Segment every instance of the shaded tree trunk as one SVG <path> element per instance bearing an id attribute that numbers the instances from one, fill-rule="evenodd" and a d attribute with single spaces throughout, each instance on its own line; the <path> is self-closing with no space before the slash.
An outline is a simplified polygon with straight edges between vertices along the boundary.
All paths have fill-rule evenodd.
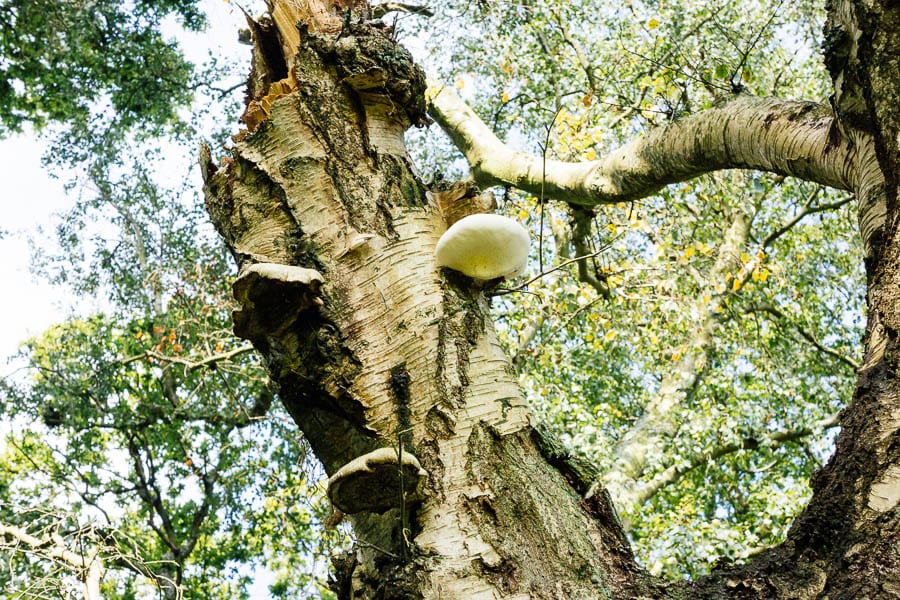
<path id="1" fill-rule="evenodd" d="M 355 553 L 335 562 L 335 587 L 341 598 L 900 598 L 897 502 L 900 497 L 900 403 L 895 376 L 900 245 L 894 225 L 896 190 L 897 89 L 890 90 L 893 106 L 871 99 L 855 121 L 808 145 L 811 161 L 764 156 L 780 172 L 800 166 L 800 174 L 855 189 L 864 207 L 887 207 L 887 226 L 882 236 L 882 219 L 870 227 L 871 316 L 866 359 L 855 400 L 846 412 L 835 458 L 814 480 L 815 496 L 783 544 L 744 566 L 721 570 L 693 584 L 657 581 L 637 566 L 606 492 L 592 490 L 599 474 L 572 459 L 533 424 L 510 363 L 497 342 L 482 283 L 435 267 L 433 249 L 445 226 L 428 189 L 417 179 L 404 148 L 403 131 L 425 122 L 424 77 L 382 26 L 367 21 L 364 1 L 272 2 L 273 21 L 254 24 L 256 41 L 247 126 L 229 156 L 215 165 L 207 148 L 201 152 L 209 213 L 241 266 L 234 293 L 243 306 L 235 315 L 235 329 L 262 353 L 282 399 L 329 474 L 376 449 L 388 448 L 416 457 L 427 475 L 418 490 L 396 468 L 358 496 L 354 509 L 386 489 L 396 497 L 390 508 L 376 502 L 349 517 L 358 541 Z M 880 171 L 867 178 L 827 153 L 862 161 L 874 135 Z M 697 171 L 659 173 L 650 168 L 637 174 L 642 195 Z M 788 113 L 805 134 L 824 136 L 821 117 L 803 121 L 809 110 Z M 878 51 L 890 54 L 889 37 Z M 759 110 L 746 102 L 734 110 Z M 875 53 L 877 35 L 866 50 Z M 859 182 L 879 182 L 860 190 Z"/>

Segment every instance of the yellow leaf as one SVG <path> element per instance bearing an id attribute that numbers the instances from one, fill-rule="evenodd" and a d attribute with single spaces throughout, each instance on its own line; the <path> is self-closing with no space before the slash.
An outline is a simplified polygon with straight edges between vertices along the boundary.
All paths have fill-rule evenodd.
<path id="1" fill-rule="evenodd" d="M 607 223 L 606 228 L 610 233 L 615 234 L 617 233 L 617 227 L 615 223 Z"/>
<path id="2" fill-rule="evenodd" d="M 656 29 L 659 25 L 659 21 L 655 18 L 651 18 L 647 23 L 647 27 L 650 29 Z"/>
<path id="3" fill-rule="evenodd" d="M 463 89 L 465 85 L 465 83 L 463 79 L 458 77 L 455 82 L 456 85 L 458 89 Z"/>
<path id="4" fill-rule="evenodd" d="M 694 247 L 693 246 L 689 246 L 684 250 L 685 257 L 689 259 L 693 257 L 696 251 Z"/>
<path id="5" fill-rule="evenodd" d="M 740 279 L 734 278 L 732 288 L 735 292 L 740 290 L 743 285 L 742 281 Z"/>
<path id="6" fill-rule="evenodd" d="M 741 263 L 745 264 L 750 262 L 751 258 L 749 254 L 745 252 L 741 254 L 740 259 Z"/>
<path id="7" fill-rule="evenodd" d="M 590 161 L 592 161 L 596 159 L 596 153 L 594 149 L 593 148 L 589 148 L 585 153 L 585 158 Z"/>
<path id="8" fill-rule="evenodd" d="M 754 280 L 765 283 L 767 279 L 769 274 L 768 269 L 764 267 L 754 270 L 752 276 Z"/>
<path id="9" fill-rule="evenodd" d="M 503 103 L 507 103 L 509 101 L 509 97 L 510 98 L 508 93 L 504 91 L 501 96 L 501 100 Z"/>
<path id="10" fill-rule="evenodd" d="M 764 260 L 766 257 L 766 255 L 764 251 L 760 250 L 757 254 L 757 258 L 760 260 Z"/>

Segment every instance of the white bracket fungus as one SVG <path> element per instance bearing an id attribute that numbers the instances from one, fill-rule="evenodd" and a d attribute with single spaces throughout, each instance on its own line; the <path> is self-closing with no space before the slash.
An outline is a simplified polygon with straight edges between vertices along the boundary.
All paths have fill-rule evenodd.
<path id="1" fill-rule="evenodd" d="M 406 452 L 402 452 L 402 459 L 398 458 L 398 451 L 393 448 L 380 448 L 355 459 L 343 466 L 328 480 L 327 493 L 335 507 L 347 514 L 354 514 L 365 511 L 379 513 L 416 501 L 420 500 L 420 484 L 427 474 L 415 456 Z"/>
<path id="2" fill-rule="evenodd" d="M 530 245 L 528 232 L 517 222 L 507 217 L 493 214 L 474 214 L 465 217 L 456 222 L 442 235 L 437 244 L 435 252 L 438 265 L 459 271 L 470 277 L 483 280 L 488 280 L 500 277 L 515 277 L 524 271 L 527 261 Z"/>

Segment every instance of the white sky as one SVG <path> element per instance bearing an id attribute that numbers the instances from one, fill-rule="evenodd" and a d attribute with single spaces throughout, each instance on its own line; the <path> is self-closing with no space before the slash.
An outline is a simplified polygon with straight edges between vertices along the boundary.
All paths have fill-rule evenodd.
<path id="1" fill-rule="evenodd" d="M 51 214 L 64 208 L 69 203 L 64 195 L 61 181 L 49 178 L 41 165 L 42 143 L 28 135 L 17 135 L 0 142 L 0 181 L 4 182 L 2 188 L 2 219 L 0 227 L 8 233 L 0 242 L 0 254 L 4 259 L 0 264 L 0 279 L 4 291 L 0 297 L 0 360 L 14 353 L 19 343 L 28 337 L 39 333 L 52 323 L 60 320 L 65 313 L 59 289 L 34 280 L 29 271 L 31 257 L 27 238 L 36 235 L 40 226 L 52 232 Z M 0 366 L 0 375 L 7 371 Z"/>

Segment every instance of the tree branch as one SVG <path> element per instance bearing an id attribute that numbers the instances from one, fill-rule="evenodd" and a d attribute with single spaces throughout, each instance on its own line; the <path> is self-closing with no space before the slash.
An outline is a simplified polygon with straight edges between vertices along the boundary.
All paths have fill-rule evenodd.
<path id="1" fill-rule="evenodd" d="M 631 490 L 629 500 L 631 511 L 643 505 L 664 487 L 675 482 L 694 469 L 710 461 L 741 450 L 748 449 L 754 450 L 763 447 L 775 448 L 785 443 L 806 437 L 825 430 L 833 428 L 839 425 L 839 415 L 836 413 L 817 422 L 810 427 L 770 433 L 761 436 L 747 437 L 735 442 L 723 446 L 709 453 L 697 454 L 687 461 L 669 467 L 656 475 L 648 481 L 640 483 Z"/>
<path id="2" fill-rule="evenodd" d="M 372 6 L 372 17 L 378 19 L 390 12 L 400 12 L 428 17 L 434 16 L 434 13 L 425 5 L 416 5 L 400 2 L 383 2 Z"/>
<path id="3" fill-rule="evenodd" d="M 0 523 L 0 548 L 29 553 L 39 557 L 57 562 L 74 571 L 77 577 L 82 583 L 82 590 L 85 600 L 101 600 L 100 584 L 106 572 L 106 567 L 98 549 L 87 554 L 70 550 L 66 547 L 65 539 L 55 532 L 45 536 L 38 537 L 15 525 Z M 91 531 L 79 530 L 76 535 L 90 535 Z"/>
<path id="4" fill-rule="evenodd" d="M 671 183 L 690 179 L 704 173 L 729 168 L 749 168 L 797 177 L 844 190 L 855 190 L 859 177 L 856 148 L 845 140 L 828 140 L 834 119 L 827 107 L 810 102 L 739 96 L 724 104 L 653 129 L 597 161 L 575 163 L 547 160 L 545 178 L 541 157 L 517 151 L 504 144 L 456 94 L 451 88 L 431 82 L 427 95 L 430 114 L 468 159 L 477 183 L 483 187 L 505 183 L 538 195 L 543 187 L 546 196 L 584 206 L 631 201 L 648 195 Z"/>
<path id="5" fill-rule="evenodd" d="M 854 197 L 850 196 L 842 200 L 823 205 L 813 205 L 813 201 L 822 188 L 817 186 L 808 197 L 803 209 L 798 212 L 793 218 L 766 237 L 761 244 L 762 247 L 767 247 L 798 223 L 807 215 L 838 209 L 851 201 Z"/>
<path id="6" fill-rule="evenodd" d="M 148 358 L 153 358 L 165 362 L 183 365 L 190 371 L 219 362 L 231 359 L 237 356 L 251 351 L 255 348 L 250 344 L 245 344 L 229 351 L 211 355 L 197 361 L 192 361 L 175 356 L 160 353 L 150 350 L 148 350 L 140 354 L 121 359 L 120 364 L 126 364 Z"/>
<path id="7" fill-rule="evenodd" d="M 764 305 L 760 306 L 755 306 L 750 309 L 751 312 L 762 312 L 767 313 L 790 324 L 801 336 L 818 350 L 842 362 L 851 368 L 854 372 L 858 371 L 861 365 L 853 359 L 835 350 L 824 345 L 811 333 L 806 330 L 792 319 L 782 310 L 772 305 Z"/>
<path id="8" fill-rule="evenodd" d="M 137 493 L 148 507 L 152 509 L 148 523 L 157 534 L 162 542 L 173 552 L 177 552 L 178 548 L 175 531 L 156 485 L 155 478 L 156 473 L 151 460 L 148 460 L 150 469 L 149 476 L 145 468 L 141 451 L 135 439 L 135 435 L 128 434 L 128 449 L 133 465 L 135 474 L 138 480 L 136 488 Z M 161 527 L 157 525 L 152 517 L 154 512 L 160 517 Z"/>

